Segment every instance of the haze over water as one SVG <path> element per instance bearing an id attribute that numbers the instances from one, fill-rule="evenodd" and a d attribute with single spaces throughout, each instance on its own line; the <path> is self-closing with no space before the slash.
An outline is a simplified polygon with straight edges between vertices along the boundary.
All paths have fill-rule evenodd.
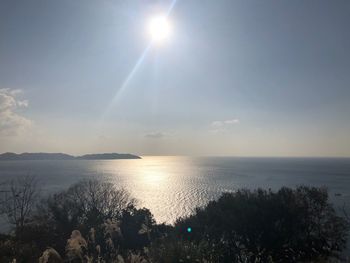
<path id="1" fill-rule="evenodd" d="M 24 1 L 0 0 L 0 153 L 68 153 L 74 157 L 90 153 L 132 153 L 144 157 L 138 160 L 64 160 L 0 161 L 0 183 L 31 174 L 38 179 L 43 197 L 65 190 L 81 180 L 96 179 L 126 189 L 138 202 L 138 208 L 148 208 L 158 223 L 172 223 L 227 192 L 245 188 L 252 189 L 260 188 L 277 190 L 283 187 L 307 186 L 326 187 L 337 212 L 350 214 L 350 1 L 305 1 L 251 0 L 194 1 L 166 0 L 158 1 L 34 0 Z M 27 206 L 17 204 L 17 199 L 31 204 L 33 200 L 23 197 L 27 192 L 19 188 L 7 199 L 9 191 L 0 189 L 4 196 L 1 212 L 14 219 L 14 232 L 0 238 L 0 261 L 4 262 L 1 253 L 9 254 L 6 246 L 12 246 L 13 258 L 24 251 L 22 258 L 28 261 L 25 245 L 40 256 L 47 245 L 62 247 L 61 255 L 72 230 L 81 230 L 80 226 L 97 230 L 116 220 L 126 225 L 134 220 L 127 217 L 106 217 L 92 209 L 80 217 L 85 220 L 62 220 L 60 213 L 50 231 L 40 227 L 27 245 L 23 239 L 29 217 L 39 226 L 53 225 L 50 216 L 35 218 Z M 322 234 L 310 243 L 309 232 L 304 239 L 305 226 L 295 222 L 279 220 L 271 224 L 286 242 L 270 253 L 270 248 L 276 237 L 266 238 L 267 246 L 241 246 L 241 240 L 251 243 L 250 231 L 260 237 L 257 227 L 241 236 L 234 232 L 242 227 L 237 223 L 223 229 L 220 237 L 215 229 L 212 241 L 206 233 L 197 244 L 205 244 L 217 254 L 222 254 L 221 245 L 215 246 L 218 240 L 227 248 L 229 258 L 237 252 L 259 258 L 263 251 L 267 256 L 291 253 L 303 257 L 316 253 L 314 245 L 320 243 L 320 251 L 326 250 L 326 257 L 334 247 Z M 147 254 L 145 248 L 153 249 L 158 240 L 151 237 L 150 220 L 141 213 L 139 226 L 128 227 L 114 245 L 113 255 L 129 256 L 129 252 Z M 310 220 L 304 220 L 306 216 L 291 209 L 303 221 L 312 221 L 329 232 L 329 241 L 343 240 L 340 235 L 332 235 L 341 224 L 333 217 L 324 224 L 318 209 Z M 46 232 L 55 237 L 43 247 L 39 244 Z M 111 248 L 110 242 L 101 242 L 108 247 L 99 249 L 98 260 L 103 260 L 102 254 Z M 135 237 L 135 244 L 124 237 L 135 232 L 148 235 Z M 283 235 L 282 224 L 299 226 Z M 223 218 L 240 215 L 232 209 Z M 242 156 L 246 157 L 186 157 L 182 156 Z M 281 206 L 269 206 L 273 216 Z M 27 215 L 21 210 L 19 220 L 15 211 L 27 207 Z M 9 224 L 3 223 L 0 218 L 0 234 Z M 297 239 L 306 242 L 289 242 L 294 232 Z M 254 216 L 254 224 L 261 226 L 261 218 Z M 173 230 L 170 226 L 163 236 L 170 237 Z M 142 247 L 137 239 L 148 240 Z M 217 224 L 208 219 L 210 229 Z M 168 241 L 162 237 L 159 248 Z M 72 226 L 65 226 L 66 221 L 73 221 Z M 345 255 L 350 255 L 349 241 Z M 138 252 L 133 249 L 137 246 L 143 248 Z M 242 220 L 247 225 L 252 225 L 249 220 Z M 235 233 L 233 240 L 228 233 Z M 79 205 L 86 203 L 86 197 Z"/>
<path id="2" fill-rule="evenodd" d="M 41 183 L 43 194 L 49 194 L 66 188 L 79 180 L 95 178 L 112 182 L 118 187 L 123 187 L 139 200 L 139 205 L 150 209 L 158 222 L 173 223 L 176 218 L 190 214 L 193 208 L 206 204 L 210 200 L 217 198 L 222 192 L 231 191 L 241 188 L 247 188 L 254 189 L 258 187 L 276 189 L 285 186 L 307 185 L 312 186 L 323 186 L 328 187 L 331 201 L 335 203 L 337 209 L 344 205 L 349 212 L 350 205 L 350 158 L 339 159 L 331 158 L 245 158 L 223 157 L 189 157 L 167 156 L 145 156 L 141 160 L 118 160 L 88 161 L 84 160 L 64 161 L 0 161 L 0 181 L 27 174 L 36 176 Z"/>

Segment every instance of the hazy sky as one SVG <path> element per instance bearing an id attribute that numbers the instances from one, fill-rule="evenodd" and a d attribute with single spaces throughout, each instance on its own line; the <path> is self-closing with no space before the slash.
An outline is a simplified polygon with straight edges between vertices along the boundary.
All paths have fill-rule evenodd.
<path id="1" fill-rule="evenodd" d="M 138 154 L 232 155 L 247 156 L 350 156 L 350 0 L 230 0 L 226 1 L 200 0 L 177 0 L 168 18 L 172 29 L 170 38 L 161 45 L 152 45 L 146 50 L 150 40 L 147 30 L 148 20 L 156 14 L 166 13 L 172 1 L 72 0 L 0 0 L 0 152 L 46 151 L 77 154 L 91 152 L 128 152 Z"/>

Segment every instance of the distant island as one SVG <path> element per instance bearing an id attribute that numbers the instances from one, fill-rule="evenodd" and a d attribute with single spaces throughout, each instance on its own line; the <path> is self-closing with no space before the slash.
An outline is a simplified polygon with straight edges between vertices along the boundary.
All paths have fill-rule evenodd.
<path id="1" fill-rule="evenodd" d="M 109 153 L 104 153 L 100 154 L 88 154 L 76 157 L 75 158 L 75 159 L 88 160 L 102 160 L 119 159 L 141 159 L 141 157 L 139 156 L 134 155 L 130 154 Z"/>
<path id="2" fill-rule="evenodd" d="M 141 159 L 141 157 L 136 155 L 130 154 L 111 153 L 93 154 L 88 154 L 80 156 L 74 156 L 62 153 L 23 153 L 19 154 L 9 152 L 0 154 L 0 161 L 19 160 L 103 160 L 126 159 Z"/>

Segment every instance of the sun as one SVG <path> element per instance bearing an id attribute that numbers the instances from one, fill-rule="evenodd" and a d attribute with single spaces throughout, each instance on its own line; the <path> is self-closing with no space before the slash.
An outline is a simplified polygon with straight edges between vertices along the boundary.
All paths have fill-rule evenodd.
<path id="1" fill-rule="evenodd" d="M 151 18 L 148 25 L 148 30 L 152 39 L 153 42 L 157 43 L 161 43 L 168 39 L 170 35 L 170 25 L 168 20 L 167 17 L 163 16 L 156 16 L 152 18 Z"/>

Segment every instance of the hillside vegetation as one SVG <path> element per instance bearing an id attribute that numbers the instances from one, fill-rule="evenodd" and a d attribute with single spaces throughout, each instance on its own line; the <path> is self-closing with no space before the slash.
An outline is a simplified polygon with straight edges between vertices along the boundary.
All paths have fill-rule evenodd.
<path id="1" fill-rule="evenodd" d="M 32 177 L 25 177 L 2 185 L 1 211 L 11 225 L 11 233 L 0 235 L 0 262 L 144 262 L 321 262 L 340 259 L 340 252 L 345 248 L 349 224 L 345 217 L 338 216 L 329 201 L 326 189 L 301 186 L 295 189 L 283 188 L 276 192 L 260 189 L 253 191 L 243 189 L 233 193 L 225 193 L 217 200 L 209 202 L 205 207 L 197 208 L 191 216 L 178 219 L 174 225 L 157 224 L 149 210 L 138 206 L 136 201 L 127 191 L 107 182 L 95 181 L 82 181 L 63 191 L 44 198 L 40 198 L 36 180 Z"/>

